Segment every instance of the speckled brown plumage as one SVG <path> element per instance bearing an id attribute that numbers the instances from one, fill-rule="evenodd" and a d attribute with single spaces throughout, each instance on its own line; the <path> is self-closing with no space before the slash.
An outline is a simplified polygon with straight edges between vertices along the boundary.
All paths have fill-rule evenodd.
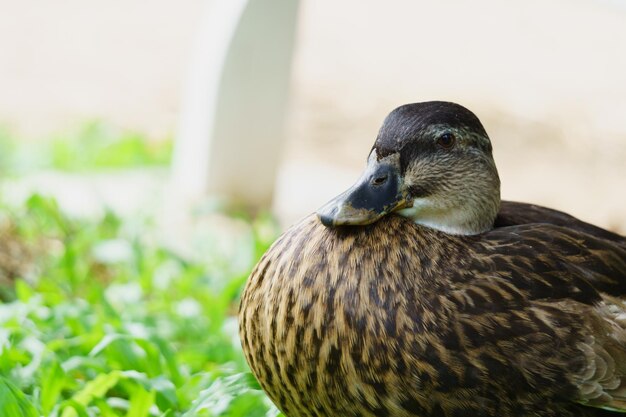
<path id="1" fill-rule="evenodd" d="M 256 265 L 243 292 L 239 314 L 241 343 L 250 367 L 269 397 L 289 417 L 491 417 L 606 417 L 626 408 L 626 247 L 626 239 L 557 211 L 523 203 L 502 202 L 498 215 L 490 218 L 494 228 L 478 234 L 455 235 L 420 225 L 404 217 L 389 214 L 365 226 L 324 227 L 313 214 L 283 234 Z M 444 158 L 454 157 L 454 150 L 423 150 L 417 141 L 410 158 L 441 160 L 435 153 L 445 151 Z M 358 210 L 333 209 L 332 205 L 323 214 L 342 216 L 350 222 L 362 215 Z M 478 148 L 490 158 L 491 149 L 482 138 L 476 148 L 471 143 L 458 151 L 458 159 Z M 432 174 L 428 181 L 456 193 L 464 189 Z M 399 175 L 402 181 L 416 183 L 409 158 Z M 429 147 L 430 137 L 408 132 Z M 365 179 L 375 185 L 378 173 Z M 497 172 L 486 164 L 496 175 L 490 186 L 497 186 Z M 380 210 L 396 207 L 380 204 Z"/>
<path id="2" fill-rule="evenodd" d="M 414 224 L 395 215 L 368 226 L 327 229 L 312 215 L 285 233 L 264 256 L 252 274 L 242 298 L 240 319 L 242 342 L 249 363 L 265 391 L 287 416 L 573 416 L 599 416 L 609 413 L 577 403 L 624 407 L 626 396 L 626 316 L 620 296 L 626 291 L 626 243 L 616 235 L 597 236 L 579 231 L 590 226 L 574 220 L 571 228 L 541 222 L 497 228 L 480 236 L 452 236 Z M 510 205 L 524 213 L 525 205 Z"/>

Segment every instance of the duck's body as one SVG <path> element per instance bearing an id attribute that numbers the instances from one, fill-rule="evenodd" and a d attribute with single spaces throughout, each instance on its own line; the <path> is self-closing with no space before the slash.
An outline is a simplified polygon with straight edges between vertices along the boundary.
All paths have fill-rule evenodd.
<path id="1" fill-rule="evenodd" d="M 253 271 L 242 296 L 239 328 L 246 358 L 265 392 L 288 417 L 409 417 L 473 417 L 482 416 L 515 417 L 596 417 L 613 415 L 613 410 L 626 410 L 626 307 L 621 297 L 626 296 L 626 239 L 556 211 L 530 205 L 504 202 L 492 228 L 477 234 L 455 235 L 414 223 L 411 219 L 393 215 L 361 227 L 326 228 L 315 215 L 292 227 L 270 248 Z M 347 217 L 344 207 L 333 211 Z"/>

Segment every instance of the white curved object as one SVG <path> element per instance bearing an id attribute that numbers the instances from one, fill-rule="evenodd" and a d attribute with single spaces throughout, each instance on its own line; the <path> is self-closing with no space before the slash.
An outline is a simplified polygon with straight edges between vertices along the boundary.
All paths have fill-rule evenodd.
<path id="1" fill-rule="evenodd" d="M 172 178 L 176 193 L 194 202 L 210 193 L 253 206 L 269 206 L 272 199 L 277 168 L 284 138 L 283 130 L 298 6 L 299 0 L 215 0 L 210 5 L 204 17 L 196 51 L 184 94 L 179 129 L 175 144 Z"/>

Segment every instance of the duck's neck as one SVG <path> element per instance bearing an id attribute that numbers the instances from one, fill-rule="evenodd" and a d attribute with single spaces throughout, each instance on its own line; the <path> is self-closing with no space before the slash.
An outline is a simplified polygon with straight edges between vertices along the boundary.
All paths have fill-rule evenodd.
<path id="1" fill-rule="evenodd" d="M 428 197 L 414 199 L 412 207 L 399 210 L 398 214 L 411 219 L 418 224 L 447 233 L 457 235 L 473 235 L 482 233 L 492 229 L 500 206 L 499 188 L 490 195 L 486 195 L 482 198 L 478 197 L 465 199 L 464 201 L 451 201 L 447 200 L 439 201 Z"/>

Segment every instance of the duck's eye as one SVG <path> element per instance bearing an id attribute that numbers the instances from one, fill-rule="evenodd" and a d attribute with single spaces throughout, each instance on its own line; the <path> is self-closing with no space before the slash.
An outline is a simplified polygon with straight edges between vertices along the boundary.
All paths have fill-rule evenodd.
<path id="1" fill-rule="evenodd" d="M 385 176 L 376 177 L 371 180 L 371 183 L 374 185 L 381 185 L 385 183 L 387 181 L 388 177 L 387 175 L 383 175 Z"/>
<path id="2" fill-rule="evenodd" d="M 441 147 L 445 149 L 449 149 L 453 147 L 455 143 L 455 136 L 450 133 L 446 133 L 442 135 L 437 139 L 437 144 Z"/>

